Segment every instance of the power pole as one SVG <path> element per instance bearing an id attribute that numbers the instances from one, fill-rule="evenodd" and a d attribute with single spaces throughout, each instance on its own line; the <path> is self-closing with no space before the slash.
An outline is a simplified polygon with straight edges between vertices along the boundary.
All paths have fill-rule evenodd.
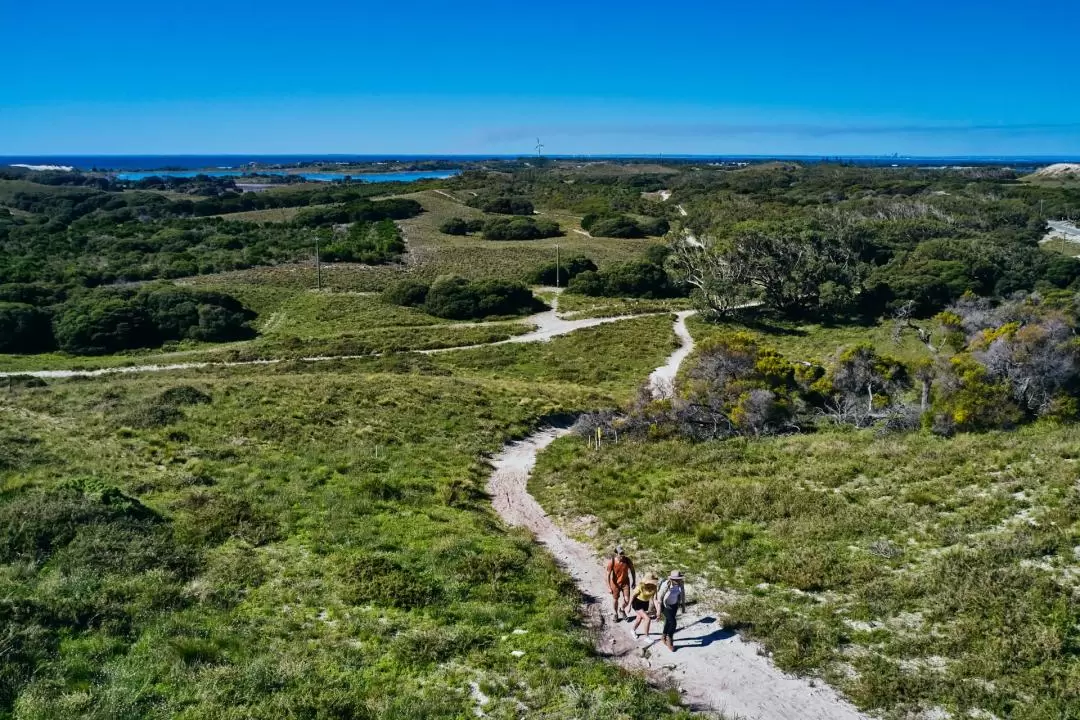
<path id="1" fill-rule="evenodd" d="M 556 254 L 556 287 L 560 287 L 560 249 L 559 244 L 555 244 Z"/>
<path id="2" fill-rule="evenodd" d="M 315 260 L 317 275 L 317 289 L 321 291 L 322 287 L 320 254 L 319 245 L 319 236 L 317 230 L 314 235 L 315 243 Z"/>

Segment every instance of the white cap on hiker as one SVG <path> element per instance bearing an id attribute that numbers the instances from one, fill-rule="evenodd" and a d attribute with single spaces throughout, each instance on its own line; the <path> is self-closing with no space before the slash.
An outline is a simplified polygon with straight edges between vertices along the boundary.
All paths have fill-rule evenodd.
<path id="1" fill-rule="evenodd" d="M 618 544 L 615 548 L 615 553 L 618 555 L 622 555 L 624 554 L 624 550 L 623 546 L 619 545 Z"/>
<path id="2" fill-rule="evenodd" d="M 683 581 L 683 574 L 680 570 L 675 570 L 670 573 L 669 580 L 674 580 Z"/>

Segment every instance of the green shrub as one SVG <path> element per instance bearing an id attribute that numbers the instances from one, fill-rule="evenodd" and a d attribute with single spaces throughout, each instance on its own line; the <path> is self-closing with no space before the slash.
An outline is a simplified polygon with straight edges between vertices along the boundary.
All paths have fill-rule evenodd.
<path id="1" fill-rule="evenodd" d="M 103 297 L 91 295 L 65 305 L 55 328 L 56 339 L 60 349 L 73 354 L 96 355 L 142 347 L 151 347 L 160 343 L 160 337 L 152 320 L 144 309 L 119 297 Z"/>
<path id="2" fill-rule="evenodd" d="M 374 265 L 397 261 L 405 251 L 406 247 L 400 230 L 392 220 L 385 219 L 377 222 L 354 221 L 346 233 L 335 233 L 332 241 L 322 250 L 322 258 L 328 262 L 356 262 Z"/>
<path id="3" fill-rule="evenodd" d="M 532 202 L 525 198 L 517 197 L 500 197 L 483 201 L 480 206 L 483 211 L 487 213 L 512 215 L 527 216 L 532 216 L 535 211 Z"/>
<path id="4" fill-rule="evenodd" d="M 392 283 L 383 290 L 380 297 L 383 301 L 394 305 L 410 307 L 420 307 L 425 303 L 429 290 L 430 285 L 414 280 L 404 279 Z"/>
<path id="5" fill-rule="evenodd" d="M 453 217 L 441 224 L 439 229 L 441 233 L 458 236 L 464 236 L 471 233 L 480 232 L 483 228 L 484 223 L 482 220 L 466 219 L 458 217 Z"/>
<path id="6" fill-rule="evenodd" d="M 557 278 L 560 285 L 565 285 L 569 280 L 586 271 L 596 272 L 598 268 L 592 260 L 583 255 L 578 255 L 562 260 L 557 273 L 555 261 L 545 264 L 534 271 L 530 277 L 531 282 L 542 285 L 554 285 Z"/>
<path id="7" fill-rule="evenodd" d="M 485 222 L 483 232 L 485 239 L 494 240 L 529 240 L 560 236 L 563 234 L 558 224 L 553 221 L 545 219 L 536 220 L 530 217 L 517 217 L 513 218 L 495 218 Z"/>
<path id="8" fill-rule="evenodd" d="M 606 285 L 602 276 L 597 271 L 585 271 L 573 277 L 568 283 L 567 291 L 571 293 L 594 297 L 602 296 L 606 294 Z"/>
<path id="9" fill-rule="evenodd" d="M 656 299 L 676 296 L 682 293 L 680 289 L 673 285 L 663 267 L 649 261 L 636 261 L 613 265 L 601 273 L 585 271 L 575 276 L 568 285 L 568 292 L 590 296 L 633 297 Z"/>
<path id="10" fill-rule="evenodd" d="M 669 225 L 666 220 L 659 218 L 649 218 L 645 220 L 639 220 L 623 214 L 601 214 L 589 213 L 581 221 L 582 227 L 593 235 L 603 237 L 628 238 L 633 239 L 664 235 L 669 231 Z"/>
<path id="11" fill-rule="evenodd" d="M 210 395 L 196 388 L 189 385 L 182 385 L 170 388 L 164 391 L 159 395 L 158 402 L 174 405 L 185 405 L 208 404 L 212 401 Z"/>
<path id="12" fill-rule="evenodd" d="M 485 317 L 495 315 L 514 315 L 533 308 L 537 301 L 523 284 L 498 280 L 468 281 L 458 276 L 444 276 L 437 279 L 429 289 L 424 306 L 426 312 L 436 316 L 451 319 L 465 319 Z"/>
<path id="13" fill-rule="evenodd" d="M 30 353 L 43 352 L 53 349 L 55 346 L 50 315 L 45 311 L 27 304 L 4 302 L 0 302 L 0 353 Z"/>

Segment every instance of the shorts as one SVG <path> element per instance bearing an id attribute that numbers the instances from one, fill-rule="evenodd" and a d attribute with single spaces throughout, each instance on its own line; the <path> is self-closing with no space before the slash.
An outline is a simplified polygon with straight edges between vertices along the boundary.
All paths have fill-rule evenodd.
<path id="1" fill-rule="evenodd" d="M 631 608 L 635 611 L 648 611 L 650 605 L 650 601 L 642 600 L 636 597 L 631 600 Z"/>

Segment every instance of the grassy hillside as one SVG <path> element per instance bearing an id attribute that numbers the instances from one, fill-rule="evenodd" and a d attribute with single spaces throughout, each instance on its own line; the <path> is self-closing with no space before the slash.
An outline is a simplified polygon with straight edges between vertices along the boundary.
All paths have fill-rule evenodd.
<path id="1" fill-rule="evenodd" d="M 762 640 L 782 668 L 818 672 L 864 707 L 898 718 L 937 707 L 971 718 L 975 711 L 1016 718 L 1068 717 L 1080 704 L 1080 662 L 1076 654 L 1080 616 L 1080 559 L 1075 548 L 1080 531 L 1080 493 L 1075 480 L 1080 434 L 1076 427 L 1036 426 L 1019 432 L 939 438 L 921 433 L 883 438 L 870 430 L 698 444 L 681 441 L 610 444 L 598 453 L 573 436 L 560 441 L 542 457 L 531 488 L 546 508 L 566 517 L 592 517 L 598 546 L 620 541 L 635 547 L 641 568 L 685 567 L 692 590 L 712 587 L 731 624 Z"/>
<path id="2" fill-rule="evenodd" d="M 483 495 L 484 456 L 549 415 L 611 403 L 607 391 L 623 396 L 669 350 L 670 325 L 650 323 L 633 328 L 610 326 L 505 353 L 235 369 L 55 382 L 9 393 L 0 415 L 0 517 L 0 582 L 5 641 L 0 659 L 0 717 L 146 718 L 151 717 L 467 717 L 478 707 L 473 684 L 489 699 L 482 708 L 491 716 L 667 717 L 668 700 L 596 659 L 576 622 L 576 596 L 546 554 L 523 536 L 503 532 Z M 621 346 L 631 333 L 642 345 L 634 359 L 598 367 L 589 358 Z"/>

